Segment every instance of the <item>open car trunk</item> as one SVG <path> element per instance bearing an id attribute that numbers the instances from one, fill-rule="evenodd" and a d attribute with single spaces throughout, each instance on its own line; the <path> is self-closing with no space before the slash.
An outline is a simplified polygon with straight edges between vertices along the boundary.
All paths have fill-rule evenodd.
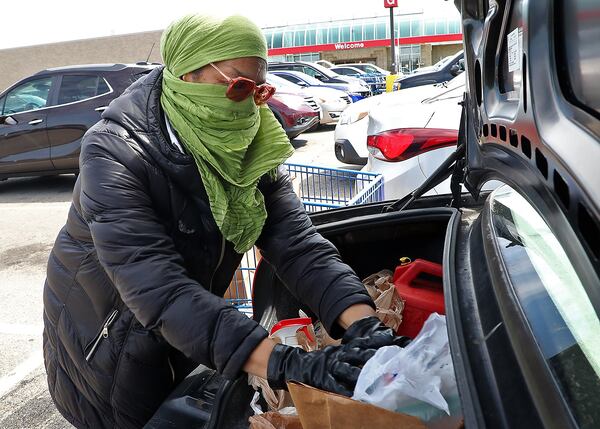
<path id="1" fill-rule="evenodd" d="M 311 217 L 319 232 L 336 246 L 345 262 L 353 268 L 361 279 L 383 269 L 394 270 L 401 257 L 418 258 L 443 264 L 447 238 L 460 217 L 459 211 L 451 208 L 438 208 L 438 197 L 420 201 L 420 208 L 403 212 L 382 213 L 383 203 L 318 213 Z M 201 366 L 192 373 L 174 390 L 145 428 L 172 428 L 179 427 L 202 428 L 240 428 L 248 426 L 248 417 L 253 414 L 249 405 L 254 391 L 247 384 L 247 377 L 243 376 L 234 382 L 227 381 L 212 370 Z M 310 310 L 301 304 L 278 279 L 272 266 L 263 260 L 256 271 L 253 296 L 254 318 L 268 329 L 278 320 L 297 317 L 300 309 L 310 315 Z M 433 208 L 424 206 L 433 204 Z"/>
<path id="2" fill-rule="evenodd" d="M 381 213 L 381 206 L 377 213 L 362 214 L 358 210 L 347 209 L 343 212 L 322 213 L 316 220 L 321 224 L 317 226 L 318 231 L 335 245 L 341 255 L 344 262 L 351 266 L 360 278 L 364 278 L 383 269 L 393 270 L 399 263 L 399 258 L 408 257 L 413 260 L 419 258 L 442 264 L 445 239 L 450 220 L 459 213 L 455 209 L 440 208 L 420 209 L 403 212 Z M 254 288 L 254 317 L 264 326 L 272 326 L 276 320 L 298 317 L 299 308 L 310 315 L 310 310 L 302 305 L 291 294 L 277 277 L 273 268 L 263 261 L 256 273 Z M 328 218 L 334 221 L 328 223 Z"/>

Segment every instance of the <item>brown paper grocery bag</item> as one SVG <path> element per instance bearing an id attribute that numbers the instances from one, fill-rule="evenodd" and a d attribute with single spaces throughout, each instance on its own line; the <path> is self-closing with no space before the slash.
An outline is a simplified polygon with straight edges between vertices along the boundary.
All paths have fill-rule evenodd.
<path id="1" fill-rule="evenodd" d="M 339 395 L 327 392 L 300 383 L 290 382 L 288 387 L 297 410 L 303 429 L 373 429 L 377 428 L 390 429 L 426 429 L 425 424 L 418 418 L 404 414 L 394 412 Z"/>
<path id="2" fill-rule="evenodd" d="M 303 428 L 297 415 L 284 415 L 277 412 L 268 412 L 263 414 L 251 416 L 249 419 L 250 429 L 303 429 Z"/>

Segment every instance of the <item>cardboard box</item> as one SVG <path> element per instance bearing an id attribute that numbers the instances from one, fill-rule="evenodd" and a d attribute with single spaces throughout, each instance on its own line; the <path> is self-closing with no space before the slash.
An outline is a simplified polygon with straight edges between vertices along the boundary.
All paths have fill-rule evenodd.
<path id="1" fill-rule="evenodd" d="M 394 412 L 368 404 L 350 399 L 344 396 L 326 392 L 303 384 L 292 382 L 287 385 L 297 410 L 303 429 L 372 429 L 376 428 L 393 429 L 427 429 L 426 425 L 418 418 L 404 414 Z"/>

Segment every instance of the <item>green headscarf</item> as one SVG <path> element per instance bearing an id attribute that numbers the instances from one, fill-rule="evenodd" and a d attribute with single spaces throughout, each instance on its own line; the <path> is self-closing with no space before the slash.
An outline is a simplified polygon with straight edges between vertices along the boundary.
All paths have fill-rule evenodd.
<path id="1" fill-rule="evenodd" d="M 257 107 L 252 96 L 241 102 L 234 102 L 225 97 L 226 85 L 191 83 L 184 81 L 179 77 L 213 62 L 244 57 L 259 57 L 266 60 L 267 54 L 265 40 L 260 29 L 244 17 L 234 16 L 221 20 L 199 15 L 189 15 L 171 24 L 161 36 L 161 53 L 166 66 L 163 73 L 161 104 L 184 146 L 193 155 L 205 186 L 213 216 L 224 237 L 233 243 L 236 251 L 242 253 L 250 249 L 259 237 L 267 216 L 264 199 L 257 187 L 260 178 L 267 173 L 271 173 L 294 152 L 284 131 L 270 110 L 265 106 Z"/>

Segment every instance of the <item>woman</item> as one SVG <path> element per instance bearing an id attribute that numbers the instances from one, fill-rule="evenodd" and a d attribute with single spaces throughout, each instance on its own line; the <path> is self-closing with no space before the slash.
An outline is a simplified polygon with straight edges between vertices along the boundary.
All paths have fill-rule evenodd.
<path id="1" fill-rule="evenodd" d="M 75 427 L 142 427 L 171 389 L 199 364 L 210 366 L 231 379 L 245 372 L 267 378 L 273 388 L 284 388 L 289 379 L 350 396 L 362 365 L 378 347 L 398 341 L 374 316 L 374 305 L 354 272 L 342 262 L 335 248 L 315 231 L 288 179 L 277 168 L 293 151 L 283 130 L 264 103 L 274 92 L 265 82 L 267 49 L 260 29 L 246 19 L 236 16 L 221 20 L 194 15 L 176 21 L 164 33 L 160 45 L 166 68 L 157 68 L 111 103 L 99 122 L 88 131 L 81 144 L 80 171 L 66 225 L 59 234 L 49 260 L 44 296 L 44 352 L 50 392 L 58 409 Z M 333 337 L 343 336 L 343 345 L 311 353 L 274 343 L 260 326 L 221 299 L 244 252 L 256 244 L 292 293 L 310 307 Z"/>

